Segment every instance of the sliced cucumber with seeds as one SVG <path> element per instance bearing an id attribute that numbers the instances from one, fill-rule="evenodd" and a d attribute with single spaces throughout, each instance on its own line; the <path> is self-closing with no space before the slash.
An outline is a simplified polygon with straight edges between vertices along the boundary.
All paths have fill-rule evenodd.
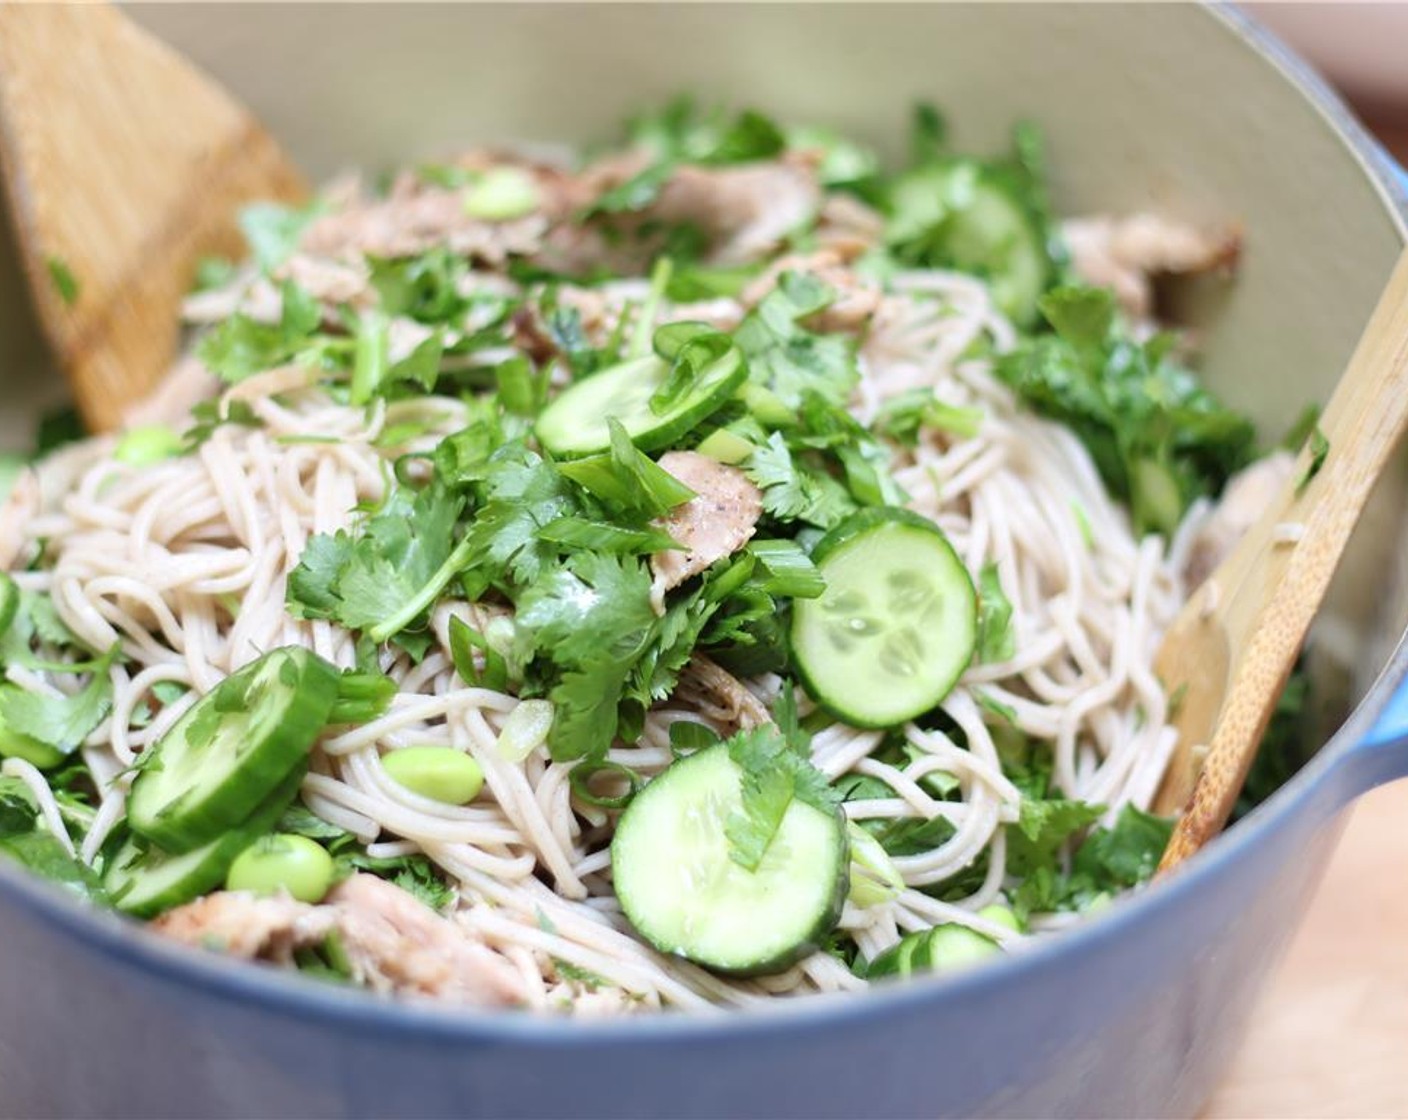
<path id="1" fill-rule="evenodd" d="M 677 761 L 636 795 L 619 822 L 611 847 L 613 885 L 626 917 L 643 937 L 662 952 L 680 956 L 717 971 L 745 975 L 779 971 L 816 948 L 837 924 L 848 888 L 848 845 L 842 816 L 793 799 L 757 870 L 750 872 L 731 858 L 725 827 L 731 815 L 742 810 L 741 772 L 722 743 Z"/>
<path id="2" fill-rule="evenodd" d="M 689 389 L 670 406 L 655 412 L 650 398 L 661 388 L 670 372 L 670 363 L 654 355 L 627 361 L 597 373 L 568 387 L 543 410 L 534 429 L 543 447 L 556 456 L 582 456 L 610 448 L 609 417 L 617 418 L 639 449 L 650 451 L 670 445 L 710 416 L 730 398 L 746 376 L 746 368 L 735 346 L 703 369 Z"/>
<path id="3" fill-rule="evenodd" d="M 108 862 L 103 881 L 107 894 L 117 908 L 136 917 L 150 917 L 190 901 L 221 885 L 233 861 L 259 837 L 275 825 L 296 795 L 307 767 L 300 763 L 259 806 L 243 825 L 187 853 L 173 855 L 135 835 L 129 836 Z"/>
<path id="4" fill-rule="evenodd" d="M 954 686 L 971 659 L 977 636 L 977 598 L 971 578 L 941 530 L 933 523 L 908 511 L 888 507 L 860 511 L 833 529 L 816 546 L 812 557 L 827 588 L 819 598 L 794 601 L 791 640 L 798 672 L 808 693 L 834 715 L 858 727 L 887 727 L 900 724 L 937 706 Z"/>
<path id="5" fill-rule="evenodd" d="M 329 718 L 339 690 L 339 673 L 334 667 L 304 648 L 287 647 L 273 650 L 224 680 L 183 715 L 152 749 L 132 787 L 128 809 L 132 830 L 174 854 L 189 853 L 243 825 L 260 805 L 303 760 Z"/>

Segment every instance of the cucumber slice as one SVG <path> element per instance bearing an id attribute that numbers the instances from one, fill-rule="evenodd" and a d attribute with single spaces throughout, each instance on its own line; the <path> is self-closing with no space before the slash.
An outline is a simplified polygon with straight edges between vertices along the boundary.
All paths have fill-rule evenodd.
<path id="1" fill-rule="evenodd" d="M 924 931 L 906 936 L 895 946 L 881 954 L 869 964 L 865 976 L 872 980 L 888 977 L 904 977 L 920 972 L 950 972 L 970 967 L 1001 954 L 1001 949 L 997 942 L 983 934 L 957 923 L 945 923 Z M 978 911 L 980 916 L 1018 931 L 1020 927 L 1013 912 L 1007 906 L 993 905 Z"/>
<path id="2" fill-rule="evenodd" d="M 654 355 L 623 362 L 577 382 L 558 395 L 541 413 L 534 429 L 542 446 L 556 456 L 575 457 L 606 450 L 611 446 L 607 419 L 614 416 L 642 451 L 661 449 L 675 442 L 722 406 L 746 378 L 746 368 L 737 349 L 732 347 L 702 371 L 691 388 L 671 406 L 657 413 L 650 405 L 651 396 L 661 387 L 671 368 L 668 362 Z"/>
<path id="3" fill-rule="evenodd" d="M 307 767 L 300 762 L 243 826 L 184 854 L 172 855 L 132 834 L 116 851 L 108 863 L 102 882 L 115 907 L 136 917 L 148 918 L 208 893 L 222 883 L 231 864 L 255 839 L 272 829 L 297 794 Z"/>
<path id="4" fill-rule="evenodd" d="M 1052 269 L 1041 218 L 1024 202 L 1021 188 L 999 169 L 961 160 L 911 171 L 897 180 L 892 189 L 891 208 L 895 216 L 888 232 L 888 241 L 899 246 L 904 256 L 917 257 L 924 263 L 979 273 L 987 278 L 996 304 L 1018 325 L 1030 325 L 1037 316 L 1037 301 L 1051 279 Z"/>
<path id="5" fill-rule="evenodd" d="M 724 825 L 741 808 L 741 772 L 722 743 L 675 762 L 635 797 L 620 820 L 612 845 L 613 884 L 625 914 L 640 935 L 662 952 L 678 955 L 720 972 L 748 975 L 779 971 L 818 946 L 839 920 L 848 885 L 848 851 L 843 818 L 794 799 L 755 873 L 732 861 Z"/>
<path id="6" fill-rule="evenodd" d="M 858 727 L 894 727 L 937 706 L 952 688 L 971 659 L 977 636 L 977 598 L 971 578 L 942 532 L 929 520 L 899 508 L 866 509 L 846 519 L 818 543 L 812 556 L 827 589 L 819 598 L 794 601 L 791 640 L 799 676 L 808 693 L 834 715 Z"/>
<path id="7" fill-rule="evenodd" d="M 285 647 L 271 651 L 229 677 L 204 696 L 157 742 L 133 784 L 128 807 L 132 830 L 175 855 L 194 851 L 242 824 L 303 759 L 325 725 L 339 693 L 339 672 L 331 665 L 302 647 Z"/>

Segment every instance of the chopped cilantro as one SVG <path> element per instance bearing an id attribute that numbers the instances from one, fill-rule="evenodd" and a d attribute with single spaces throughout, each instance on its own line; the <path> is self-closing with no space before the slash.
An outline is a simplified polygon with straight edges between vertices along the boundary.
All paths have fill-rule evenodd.
<path id="1" fill-rule="evenodd" d="M 61 301 L 67 306 L 72 307 L 78 300 L 82 289 L 79 282 L 66 262 L 59 257 L 50 256 L 44 261 L 52 284 Z"/>
<path id="2" fill-rule="evenodd" d="M 1170 356 L 1171 338 L 1161 334 L 1141 344 L 1118 318 L 1112 294 L 1104 289 L 1063 286 L 1042 297 L 1039 306 L 1055 331 L 1031 337 L 997 362 L 997 374 L 1034 408 L 1068 425 L 1088 448 L 1105 482 L 1115 496 L 1130 502 L 1138 531 L 1171 532 L 1190 502 L 1199 495 L 1218 493 L 1229 475 L 1251 460 L 1255 432 L 1247 419 L 1223 406 Z"/>
<path id="3" fill-rule="evenodd" d="M 1321 470 L 1330 450 L 1330 443 L 1317 424 L 1312 429 L 1308 438 L 1309 460 L 1305 469 L 1297 482 L 1296 491 L 1297 496 L 1303 493 L 1311 481 Z"/>

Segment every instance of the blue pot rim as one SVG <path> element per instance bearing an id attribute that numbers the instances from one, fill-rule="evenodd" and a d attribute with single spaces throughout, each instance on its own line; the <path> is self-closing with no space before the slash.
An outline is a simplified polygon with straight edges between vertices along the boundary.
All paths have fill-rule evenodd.
<path id="1" fill-rule="evenodd" d="M 1313 792 L 1363 744 L 1400 685 L 1408 686 L 1408 642 L 1405 638 L 1354 711 L 1304 768 L 1245 820 L 1196 857 L 1167 882 L 1119 900 L 1097 920 L 1042 941 L 991 966 L 949 976 L 925 977 L 856 994 L 819 995 L 735 1013 L 632 1016 L 586 1023 L 564 1017 L 447 1007 L 428 1002 L 393 1001 L 281 972 L 253 967 L 173 943 L 112 913 L 96 910 L 14 867 L 0 863 L 0 891 L 15 898 L 46 923 L 115 962 L 162 981 L 191 986 L 254 1010 L 370 1035 L 395 1033 L 401 1042 L 568 1046 L 656 1045 L 730 1038 L 743 1042 L 780 1031 L 806 1033 L 858 1027 L 870 1019 L 914 1010 L 935 1001 L 1027 984 L 1029 977 L 1065 958 L 1092 953 L 1176 914 L 1208 883 L 1226 872 L 1285 818 L 1303 808 Z M 1208 4 L 1212 14 L 1273 65 L 1320 111 L 1367 173 L 1408 241 L 1408 179 L 1326 83 L 1272 34 L 1230 4 Z"/>

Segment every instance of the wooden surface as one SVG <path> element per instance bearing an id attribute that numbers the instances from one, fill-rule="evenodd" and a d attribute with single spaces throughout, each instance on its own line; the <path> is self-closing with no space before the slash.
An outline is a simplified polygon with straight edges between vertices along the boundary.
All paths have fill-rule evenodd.
<path id="1" fill-rule="evenodd" d="M 304 190 L 300 178 L 278 147 L 246 110 L 176 54 L 110 7 L 0 4 L 0 149 L 12 212 L 36 309 L 86 420 L 95 428 L 109 427 L 166 372 L 176 351 L 180 305 L 201 255 L 238 253 L 242 244 L 234 219 L 241 204 L 255 198 L 295 198 Z M 50 273 L 58 266 L 73 278 L 66 294 Z"/>
<path id="2" fill-rule="evenodd" d="M 1372 792 L 1358 804 L 1325 880 L 1287 957 L 1254 1015 L 1252 1032 L 1206 1114 L 1206 1119 L 1408 1117 L 1408 781 Z"/>

